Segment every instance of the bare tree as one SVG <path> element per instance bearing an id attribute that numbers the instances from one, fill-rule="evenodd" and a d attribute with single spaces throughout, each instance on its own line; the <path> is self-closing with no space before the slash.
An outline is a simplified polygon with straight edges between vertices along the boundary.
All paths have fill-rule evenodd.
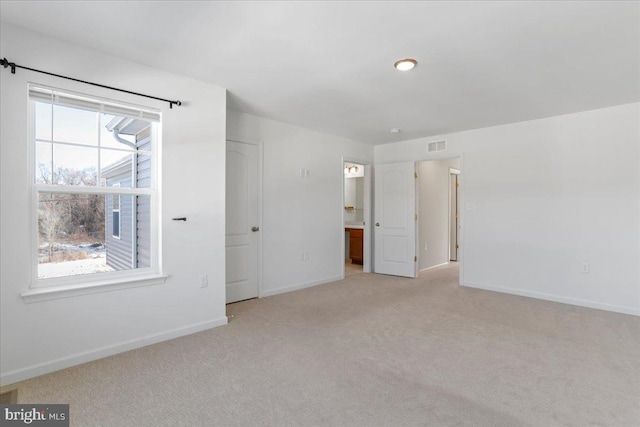
<path id="1" fill-rule="evenodd" d="M 37 167 L 38 169 L 36 177 L 36 183 L 45 184 L 51 184 L 52 182 L 52 171 L 46 165 L 42 163 L 38 163 Z"/>
<path id="2" fill-rule="evenodd" d="M 53 198 L 53 194 L 40 197 L 39 217 L 40 233 L 45 237 L 48 245 L 48 261 L 52 263 L 55 248 L 55 244 L 59 235 L 67 220 L 67 216 L 61 208 L 59 201 Z"/>
<path id="3" fill-rule="evenodd" d="M 52 262 L 54 255 L 56 242 L 60 241 L 61 237 L 67 235 L 67 239 L 75 235 L 85 239 L 90 236 L 94 239 L 104 240 L 105 221 L 104 217 L 105 207 L 105 196 L 96 194 L 50 193 L 40 193 L 39 224 L 41 238 L 47 242 L 48 248 L 48 261 Z M 52 172 L 48 166 L 39 163 L 35 182 L 47 184 L 76 185 L 93 186 L 97 181 L 97 175 L 94 168 L 77 169 L 59 168 Z"/>

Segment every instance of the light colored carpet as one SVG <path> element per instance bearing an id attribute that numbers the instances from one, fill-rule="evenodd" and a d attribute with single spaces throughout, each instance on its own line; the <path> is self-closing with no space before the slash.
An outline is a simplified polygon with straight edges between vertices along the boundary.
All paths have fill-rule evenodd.
<path id="1" fill-rule="evenodd" d="M 436 426 L 526 426 L 585 425 L 640 426 L 640 318 L 456 286 L 456 266 L 430 270 L 416 280 L 366 274 L 353 275 L 343 281 L 259 300 L 251 300 L 229 306 L 230 325 L 158 344 L 30 380 L 20 385 L 19 402 L 71 403 L 72 426 L 374 426 L 423 425 Z"/>

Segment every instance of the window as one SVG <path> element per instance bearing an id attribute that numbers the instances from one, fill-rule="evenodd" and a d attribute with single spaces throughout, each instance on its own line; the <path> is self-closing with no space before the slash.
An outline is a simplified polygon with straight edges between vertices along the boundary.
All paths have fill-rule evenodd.
<path id="1" fill-rule="evenodd" d="M 29 89 L 32 122 L 30 129 L 32 151 L 33 235 L 34 278 L 32 287 L 42 287 L 124 279 L 159 274 L 157 159 L 160 114 L 154 111 L 33 85 Z"/>

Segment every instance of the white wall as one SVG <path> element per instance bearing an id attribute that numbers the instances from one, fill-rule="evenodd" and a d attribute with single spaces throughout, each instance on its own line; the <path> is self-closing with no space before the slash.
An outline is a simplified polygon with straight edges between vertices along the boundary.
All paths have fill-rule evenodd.
<path id="1" fill-rule="evenodd" d="M 34 34 L 3 23 L 1 35 L 1 55 L 18 64 L 162 97 L 183 100 L 184 106 L 169 110 L 168 104 L 17 69 L 15 76 L 7 69 L 0 70 L 1 96 L 1 207 L 0 366 L 2 385 L 143 345 L 226 323 L 225 310 L 224 250 L 225 198 L 225 134 L 226 94 L 224 89 Z M 27 162 L 27 81 L 161 109 L 163 113 L 162 210 L 163 258 L 164 272 L 170 275 L 165 284 L 25 304 L 19 295 L 29 289 L 31 255 L 29 245 L 30 228 Z M 197 279 L 200 274 L 209 274 L 209 287 L 200 290 Z M 170 221 L 172 216 L 188 216 L 187 223 Z"/>
<path id="2" fill-rule="evenodd" d="M 446 159 L 448 160 L 426 161 L 418 163 L 418 171 L 419 235 L 418 257 L 420 270 L 449 262 L 449 240 L 450 236 L 449 223 L 449 211 L 450 175 L 449 168 L 460 169 L 460 159 Z"/>
<path id="3" fill-rule="evenodd" d="M 362 143 L 234 111 L 227 111 L 227 137 L 239 141 L 262 143 L 264 152 L 263 169 L 263 220 L 261 229 L 263 242 L 263 272 L 262 295 L 266 296 L 340 279 L 343 273 L 344 263 L 341 251 L 344 232 L 342 214 L 344 209 L 343 190 L 343 159 L 357 159 L 366 163 L 373 160 L 373 147 Z M 300 167 L 310 171 L 310 178 L 300 177 Z M 300 262 L 300 252 L 309 252 L 309 260 Z"/>
<path id="4" fill-rule="evenodd" d="M 640 202 L 639 150 L 640 144 L 640 104 L 636 103 L 603 109 L 446 135 L 449 153 L 463 153 L 461 182 L 463 202 L 461 209 L 463 278 L 465 285 L 638 315 L 640 311 L 640 272 L 639 268 Z M 425 142 L 442 137 L 433 137 L 375 146 L 376 163 L 429 159 Z M 583 262 L 590 263 L 591 272 L 587 275 L 581 272 Z"/>

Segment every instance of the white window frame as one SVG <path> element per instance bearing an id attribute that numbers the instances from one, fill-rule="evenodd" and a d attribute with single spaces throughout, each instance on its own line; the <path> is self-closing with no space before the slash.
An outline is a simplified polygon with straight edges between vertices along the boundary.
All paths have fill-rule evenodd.
<path id="1" fill-rule="evenodd" d="M 151 182 L 149 188 L 126 188 L 101 186 L 101 177 L 97 176 L 97 186 L 73 186 L 46 184 L 40 184 L 35 182 L 36 162 L 35 107 L 36 99 L 28 99 L 28 139 L 29 181 L 31 228 L 31 240 L 29 257 L 31 261 L 31 282 L 28 290 L 21 294 L 24 302 L 28 303 L 118 289 L 164 283 L 167 275 L 163 274 L 161 264 L 160 213 L 160 187 L 161 129 L 162 123 L 160 110 L 108 99 L 88 94 L 83 94 L 38 84 L 29 83 L 29 91 L 34 90 L 53 91 L 53 99 L 58 99 L 58 94 L 78 101 L 81 107 L 83 102 L 93 105 L 90 110 L 118 115 L 121 111 L 130 114 L 137 113 L 139 118 L 151 121 Z M 39 220 L 38 197 L 40 193 L 47 193 L 150 196 L 151 215 L 150 243 L 150 267 L 140 268 L 133 267 L 129 270 L 75 275 L 73 276 L 38 279 Z M 100 110 L 94 110 L 96 104 L 100 104 Z M 149 117 L 158 119 L 158 121 L 150 120 Z M 60 105 L 56 101 L 51 104 Z"/>

